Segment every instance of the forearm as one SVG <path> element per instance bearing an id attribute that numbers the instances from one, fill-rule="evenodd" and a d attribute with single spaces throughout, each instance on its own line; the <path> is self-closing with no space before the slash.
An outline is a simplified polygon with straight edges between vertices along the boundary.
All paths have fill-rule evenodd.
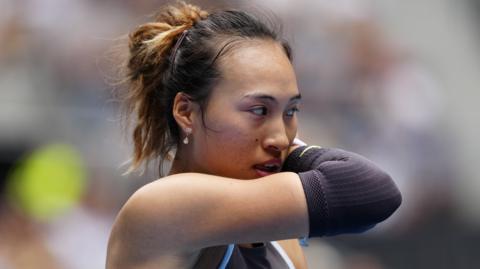
<path id="1" fill-rule="evenodd" d="M 366 230 L 389 217 L 399 206 L 401 202 L 401 194 L 390 176 L 369 160 L 357 154 L 338 149 L 326 148 L 311 146 L 300 146 L 291 152 L 285 162 L 283 170 L 298 173 L 305 191 L 309 212 L 310 236 L 320 236 L 359 232 Z"/>

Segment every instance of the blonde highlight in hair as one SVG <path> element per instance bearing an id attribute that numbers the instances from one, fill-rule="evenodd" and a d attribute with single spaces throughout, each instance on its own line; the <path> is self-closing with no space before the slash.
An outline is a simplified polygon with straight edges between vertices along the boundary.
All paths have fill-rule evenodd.
<path id="1" fill-rule="evenodd" d="M 193 5 L 180 2 L 176 5 L 168 5 L 158 13 L 154 21 L 141 25 L 129 35 L 129 57 L 126 70 L 129 84 L 129 89 L 124 99 L 127 117 L 133 113 L 137 115 L 133 131 L 134 154 L 127 174 L 139 168 L 142 162 L 147 161 L 158 156 L 166 156 L 174 146 L 165 129 L 168 125 L 162 117 L 155 117 L 157 109 L 163 110 L 163 106 L 155 95 L 155 91 L 162 91 L 162 84 L 160 80 L 166 70 L 168 56 L 178 37 L 182 32 L 190 28 L 198 21 L 207 17 L 208 13 Z M 158 111 L 165 113 L 169 111 Z"/>

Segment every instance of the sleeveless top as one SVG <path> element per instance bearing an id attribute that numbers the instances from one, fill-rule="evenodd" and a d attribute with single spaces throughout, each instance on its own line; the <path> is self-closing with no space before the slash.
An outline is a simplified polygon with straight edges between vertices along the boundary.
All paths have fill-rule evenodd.
<path id="1" fill-rule="evenodd" d="M 278 242 L 274 241 L 265 243 L 261 246 L 251 248 L 241 247 L 237 245 L 231 244 L 227 246 L 219 246 L 207 248 L 203 250 L 193 268 L 198 269 L 279 269 L 295 269 L 293 263 Z"/>

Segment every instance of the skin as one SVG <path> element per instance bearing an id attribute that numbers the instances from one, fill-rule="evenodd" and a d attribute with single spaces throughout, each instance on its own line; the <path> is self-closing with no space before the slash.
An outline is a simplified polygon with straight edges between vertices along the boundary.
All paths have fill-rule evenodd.
<path id="1" fill-rule="evenodd" d="M 112 230 L 108 249 L 107 268 L 191 268 L 202 249 L 209 246 L 224 245 L 234 242 L 244 247 L 250 247 L 252 242 L 264 242 L 276 240 L 281 244 L 297 268 L 306 268 L 306 261 L 297 239 L 291 239 L 305 236 L 308 232 L 308 212 L 302 187 L 297 174 L 288 172 L 276 173 L 262 177 L 253 166 L 278 157 L 282 164 L 290 151 L 296 147 L 293 142 L 297 132 L 296 110 L 299 104 L 299 93 L 293 68 L 280 44 L 266 40 L 248 40 L 219 60 L 222 77 L 213 90 L 206 110 L 205 121 L 207 128 L 203 125 L 200 107 L 181 92 L 174 99 L 173 115 L 182 131 L 191 128 L 188 145 L 180 144 L 169 176 L 144 186 L 131 197 L 119 214 Z"/>

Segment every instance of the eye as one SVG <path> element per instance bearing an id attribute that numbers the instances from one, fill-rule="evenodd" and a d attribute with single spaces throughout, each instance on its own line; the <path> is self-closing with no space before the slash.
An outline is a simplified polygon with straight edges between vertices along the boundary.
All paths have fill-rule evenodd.
<path id="1" fill-rule="evenodd" d="M 288 110 L 287 111 L 286 116 L 291 117 L 293 117 L 296 112 L 300 112 L 299 111 L 298 107 L 293 107 L 295 108 L 292 108 Z"/>
<path id="2" fill-rule="evenodd" d="M 262 106 L 263 107 L 256 107 L 250 110 L 250 112 L 251 112 L 256 115 L 261 116 L 263 116 L 267 114 L 267 108 Z"/>

